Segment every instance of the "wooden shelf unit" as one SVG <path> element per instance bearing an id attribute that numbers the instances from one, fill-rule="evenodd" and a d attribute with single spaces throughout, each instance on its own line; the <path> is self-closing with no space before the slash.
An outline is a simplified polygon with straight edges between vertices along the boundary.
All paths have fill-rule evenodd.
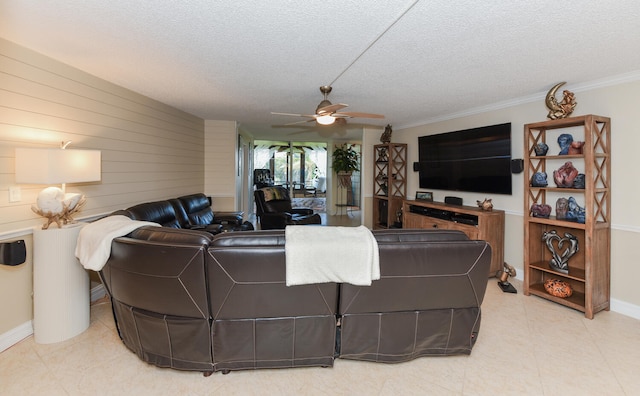
<path id="1" fill-rule="evenodd" d="M 529 124 L 524 127 L 525 138 L 524 245 L 524 294 L 538 296 L 583 312 L 591 320 L 598 311 L 610 309 L 610 182 L 611 178 L 610 149 L 610 118 L 593 115 L 581 116 Z M 554 230 L 561 236 L 569 233 L 577 238 L 579 251 L 568 260 L 568 275 L 550 268 L 551 253 L 542 240 L 543 233 Z M 554 187 L 553 171 L 570 160 L 579 172 L 585 174 L 585 185 L 583 189 Z M 573 196 L 585 210 L 586 217 L 584 224 L 555 218 L 556 201 L 560 197 L 568 198 Z M 553 152 L 560 149 L 556 142 L 561 133 L 571 133 L 575 141 L 585 141 L 581 155 L 557 155 Z M 546 292 L 543 285 L 547 279 L 558 279 L 566 282 L 573 288 L 573 296 L 566 298 L 554 297 Z M 552 215 L 548 218 L 533 217 L 530 212 L 532 204 L 549 204 L 552 208 Z M 534 187 L 530 185 L 531 177 L 537 172 L 546 172 L 549 186 L 544 187 Z M 547 155 L 537 156 L 534 149 L 539 142 L 550 146 Z"/>
<path id="2" fill-rule="evenodd" d="M 407 162 L 407 144 L 389 143 L 374 145 L 374 174 L 373 190 L 373 225 L 374 229 L 394 228 L 397 214 L 402 207 L 402 203 L 406 196 Z"/>
<path id="3" fill-rule="evenodd" d="M 495 276 L 497 271 L 503 269 L 504 263 L 505 212 L 500 210 L 485 211 L 477 207 L 452 205 L 443 203 L 414 200 L 405 200 L 403 204 L 403 228 L 432 229 L 451 229 L 463 231 L 470 239 L 487 241 L 492 249 L 492 257 L 489 276 Z"/>

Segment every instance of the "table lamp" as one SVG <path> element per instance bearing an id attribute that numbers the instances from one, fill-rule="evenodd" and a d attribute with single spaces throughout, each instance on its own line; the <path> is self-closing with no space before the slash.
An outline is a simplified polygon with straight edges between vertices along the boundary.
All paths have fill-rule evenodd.
<path id="1" fill-rule="evenodd" d="M 17 183 L 38 184 L 61 184 L 63 188 L 55 187 L 48 187 L 39 193 L 36 205 L 32 206 L 32 211 L 48 219 L 42 228 L 47 229 L 53 222 L 60 228 L 62 224 L 73 222 L 72 215 L 78 211 L 85 201 L 84 195 L 64 192 L 66 183 L 92 182 L 101 180 L 101 152 L 97 150 L 87 150 L 65 149 L 71 142 L 63 142 L 60 148 L 16 148 L 15 157 L 15 175 Z"/>

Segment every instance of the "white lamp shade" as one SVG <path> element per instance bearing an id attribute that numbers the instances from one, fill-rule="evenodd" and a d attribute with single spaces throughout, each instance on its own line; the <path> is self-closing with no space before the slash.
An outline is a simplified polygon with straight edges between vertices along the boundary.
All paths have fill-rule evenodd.
<path id="1" fill-rule="evenodd" d="M 38 149 L 16 148 L 15 157 L 15 175 L 17 183 L 44 184 L 56 184 L 101 181 L 101 152 L 97 150 L 53 149 Z"/>

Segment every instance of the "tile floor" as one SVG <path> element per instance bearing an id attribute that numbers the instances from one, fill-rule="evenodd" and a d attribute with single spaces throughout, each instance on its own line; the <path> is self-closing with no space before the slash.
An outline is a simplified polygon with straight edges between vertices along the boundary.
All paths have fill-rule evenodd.
<path id="1" fill-rule="evenodd" d="M 109 303 L 103 300 L 91 305 L 91 327 L 81 335 L 61 343 L 44 345 L 35 343 L 31 336 L 0 354 L 0 395 L 333 395 L 640 395 L 640 321 L 612 312 L 599 312 L 593 320 L 585 319 L 581 313 L 532 296 L 524 297 L 521 282 L 514 281 L 518 294 L 502 293 L 495 280 L 489 278 L 479 338 L 471 356 L 421 358 L 402 364 L 378 364 L 337 359 L 333 368 L 306 368 L 233 372 L 227 375 L 216 373 L 206 379 L 199 373 L 156 368 L 141 361 L 122 344 L 115 330 Z"/>

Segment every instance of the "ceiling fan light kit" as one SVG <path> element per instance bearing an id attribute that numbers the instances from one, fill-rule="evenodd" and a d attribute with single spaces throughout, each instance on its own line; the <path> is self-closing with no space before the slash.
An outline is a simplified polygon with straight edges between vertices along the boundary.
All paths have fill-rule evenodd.
<path id="1" fill-rule="evenodd" d="M 321 125 L 330 125 L 334 123 L 335 122 L 335 118 L 333 116 L 329 115 L 324 115 L 316 117 L 316 122 Z"/>
<path id="2" fill-rule="evenodd" d="M 293 116 L 311 118 L 307 121 L 316 121 L 317 124 L 322 125 L 331 125 L 339 121 L 339 125 L 344 125 L 347 118 L 375 118 L 380 119 L 384 118 L 384 115 L 368 113 L 354 112 L 341 112 L 339 111 L 349 106 L 343 103 L 333 104 L 327 99 L 328 94 L 332 91 L 332 87 L 327 85 L 319 87 L 323 95 L 323 99 L 318 105 L 314 114 L 302 114 L 288 113 L 272 112 L 272 114 L 277 115 Z"/>

